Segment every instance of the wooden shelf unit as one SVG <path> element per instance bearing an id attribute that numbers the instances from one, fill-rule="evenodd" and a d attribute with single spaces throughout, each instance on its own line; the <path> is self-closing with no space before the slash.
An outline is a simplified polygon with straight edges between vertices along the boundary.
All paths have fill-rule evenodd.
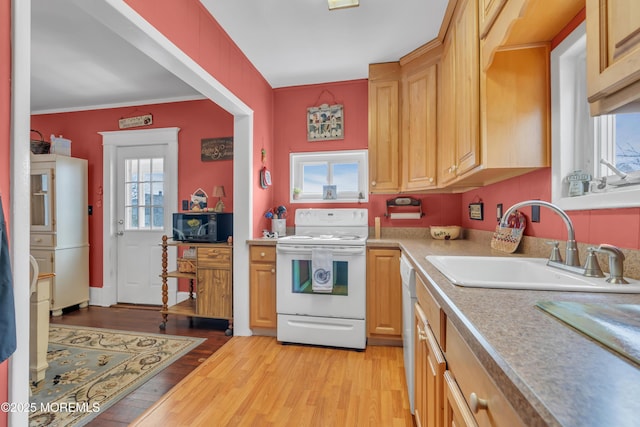
<path id="1" fill-rule="evenodd" d="M 162 238 L 162 308 L 160 312 L 163 319 L 159 327 L 165 330 L 168 314 L 205 318 L 229 320 L 229 324 L 225 335 L 233 335 L 233 313 L 232 246 L 226 243 L 200 243 L 171 241 L 165 234 Z M 196 272 L 168 271 L 168 247 L 196 247 Z M 168 278 L 182 278 L 190 280 L 190 294 L 188 299 L 172 306 L 168 306 Z M 201 300 L 199 305 L 197 296 L 200 292 Z M 194 293 L 194 283 L 197 285 Z"/>

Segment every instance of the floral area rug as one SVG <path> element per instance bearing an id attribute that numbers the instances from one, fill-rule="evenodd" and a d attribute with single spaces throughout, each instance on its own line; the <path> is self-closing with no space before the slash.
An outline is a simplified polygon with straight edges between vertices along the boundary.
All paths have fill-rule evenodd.
<path id="1" fill-rule="evenodd" d="M 30 413 L 29 422 L 30 426 L 83 426 L 116 402 L 205 340 L 201 338 L 186 337 L 160 334 L 152 334 L 52 324 L 49 330 L 49 341 L 47 359 L 49 366 L 46 371 L 45 379 L 35 385 L 31 383 Z"/>

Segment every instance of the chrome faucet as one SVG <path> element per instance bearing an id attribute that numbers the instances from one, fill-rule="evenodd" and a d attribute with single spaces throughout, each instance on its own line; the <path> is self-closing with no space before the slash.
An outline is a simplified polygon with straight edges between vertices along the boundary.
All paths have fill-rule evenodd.
<path id="1" fill-rule="evenodd" d="M 565 223 L 567 230 L 567 238 L 564 263 L 556 259 L 548 261 L 548 265 L 582 273 L 582 271 L 575 271 L 580 269 L 580 263 L 577 245 L 575 239 L 575 233 L 573 223 L 565 211 L 553 204 L 545 201 L 537 200 L 529 200 L 517 203 L 507 209 L 502 218 L 500 224 L 501 227 L 508 227 L 508 218 L 514 211 L 525 206 L 542 206 L 550 209 L 559 215 Z M 577 267 L 575 269 L 570 267 Z"/>
<path id="2" fill-rule="evenodd" d="M 597 260 L 595 253 L 600 253 L 607 254 L 609 259 L 609 268 L 610 276 L 605 281 L 614 284 L 626 284 L 629 282 L 623 278 L 623 264 L 625 257 L 622 251 L 618 248 L 609 244 L 602 244 L 597 247 L 587 247 L 588 255 L 585 262 L 585 266 L 581 268 L 577 245 L 575 239 L 575 232 L 573 224 L 567 213 L 554 204 L 545 201 L 537 200 L 528 200 L 515 204 L 506 210 L 500 222 L 500 227 L 508 227 L 508 218 L 514 211 L 522 207 L 535 205 L 547 207 L 558 214 L 563 220 L 567 229 L 567 236 L 565 261 L 563 262 L 558 249 L 558 241 L 546 242 L 552 246 L 552 251 L 549 259 L 547 265 L 553 267 L 558 268 L 589 277 L 604 277 Z"/>
<path id="3" fill-rule="evenodd" d="M 606 244 L 602 244 L 596 248 L 588 248 L 588 250 L 597 252 L 607 254 L 609 259 L 609 269 L 610 277 L 606 281 L 613 284 L 628 284 L 629 282 L 623 278 L 623 264 L 625 257 L 622 251 L 618 248 L 612 245 Z"/>

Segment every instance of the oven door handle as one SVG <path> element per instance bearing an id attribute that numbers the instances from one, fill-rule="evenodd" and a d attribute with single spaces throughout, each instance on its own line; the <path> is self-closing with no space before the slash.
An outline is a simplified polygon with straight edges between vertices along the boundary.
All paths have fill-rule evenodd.
<path id="1" fill-rule="evenodd" d="M 307 246 L 285 246 L 277 245 L 277 253 L 292 254 L 312 254 L 312 248 Z M 328 247 L 334 255 L 341 255 L 345 254 L 350 255 L 356 255 L 365 253 L 365 247 L 363 246 L 361 247 Z"/>

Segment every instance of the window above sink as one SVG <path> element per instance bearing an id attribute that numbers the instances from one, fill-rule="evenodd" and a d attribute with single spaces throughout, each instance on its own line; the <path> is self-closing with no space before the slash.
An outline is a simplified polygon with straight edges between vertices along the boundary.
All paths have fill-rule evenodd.
<path id="1" fill-rule="evenodd" d="M 617 208 L 640 206 L 640 112 L 622 113 L 592 117 L 587 99 L 586 38 L 586 26 L 584 22 L 552 51 L 551 58 L 552 130 L 552 202 L 566 210 Z M 582 185 L 586 191 L 584 195 L 571 196 L 567 176 L 579 170 L 583 177 L 590 176 Z M 608 167 L 601 163 L 602 158 L 627 175 L 626 180 L 622 180 Z"/>

